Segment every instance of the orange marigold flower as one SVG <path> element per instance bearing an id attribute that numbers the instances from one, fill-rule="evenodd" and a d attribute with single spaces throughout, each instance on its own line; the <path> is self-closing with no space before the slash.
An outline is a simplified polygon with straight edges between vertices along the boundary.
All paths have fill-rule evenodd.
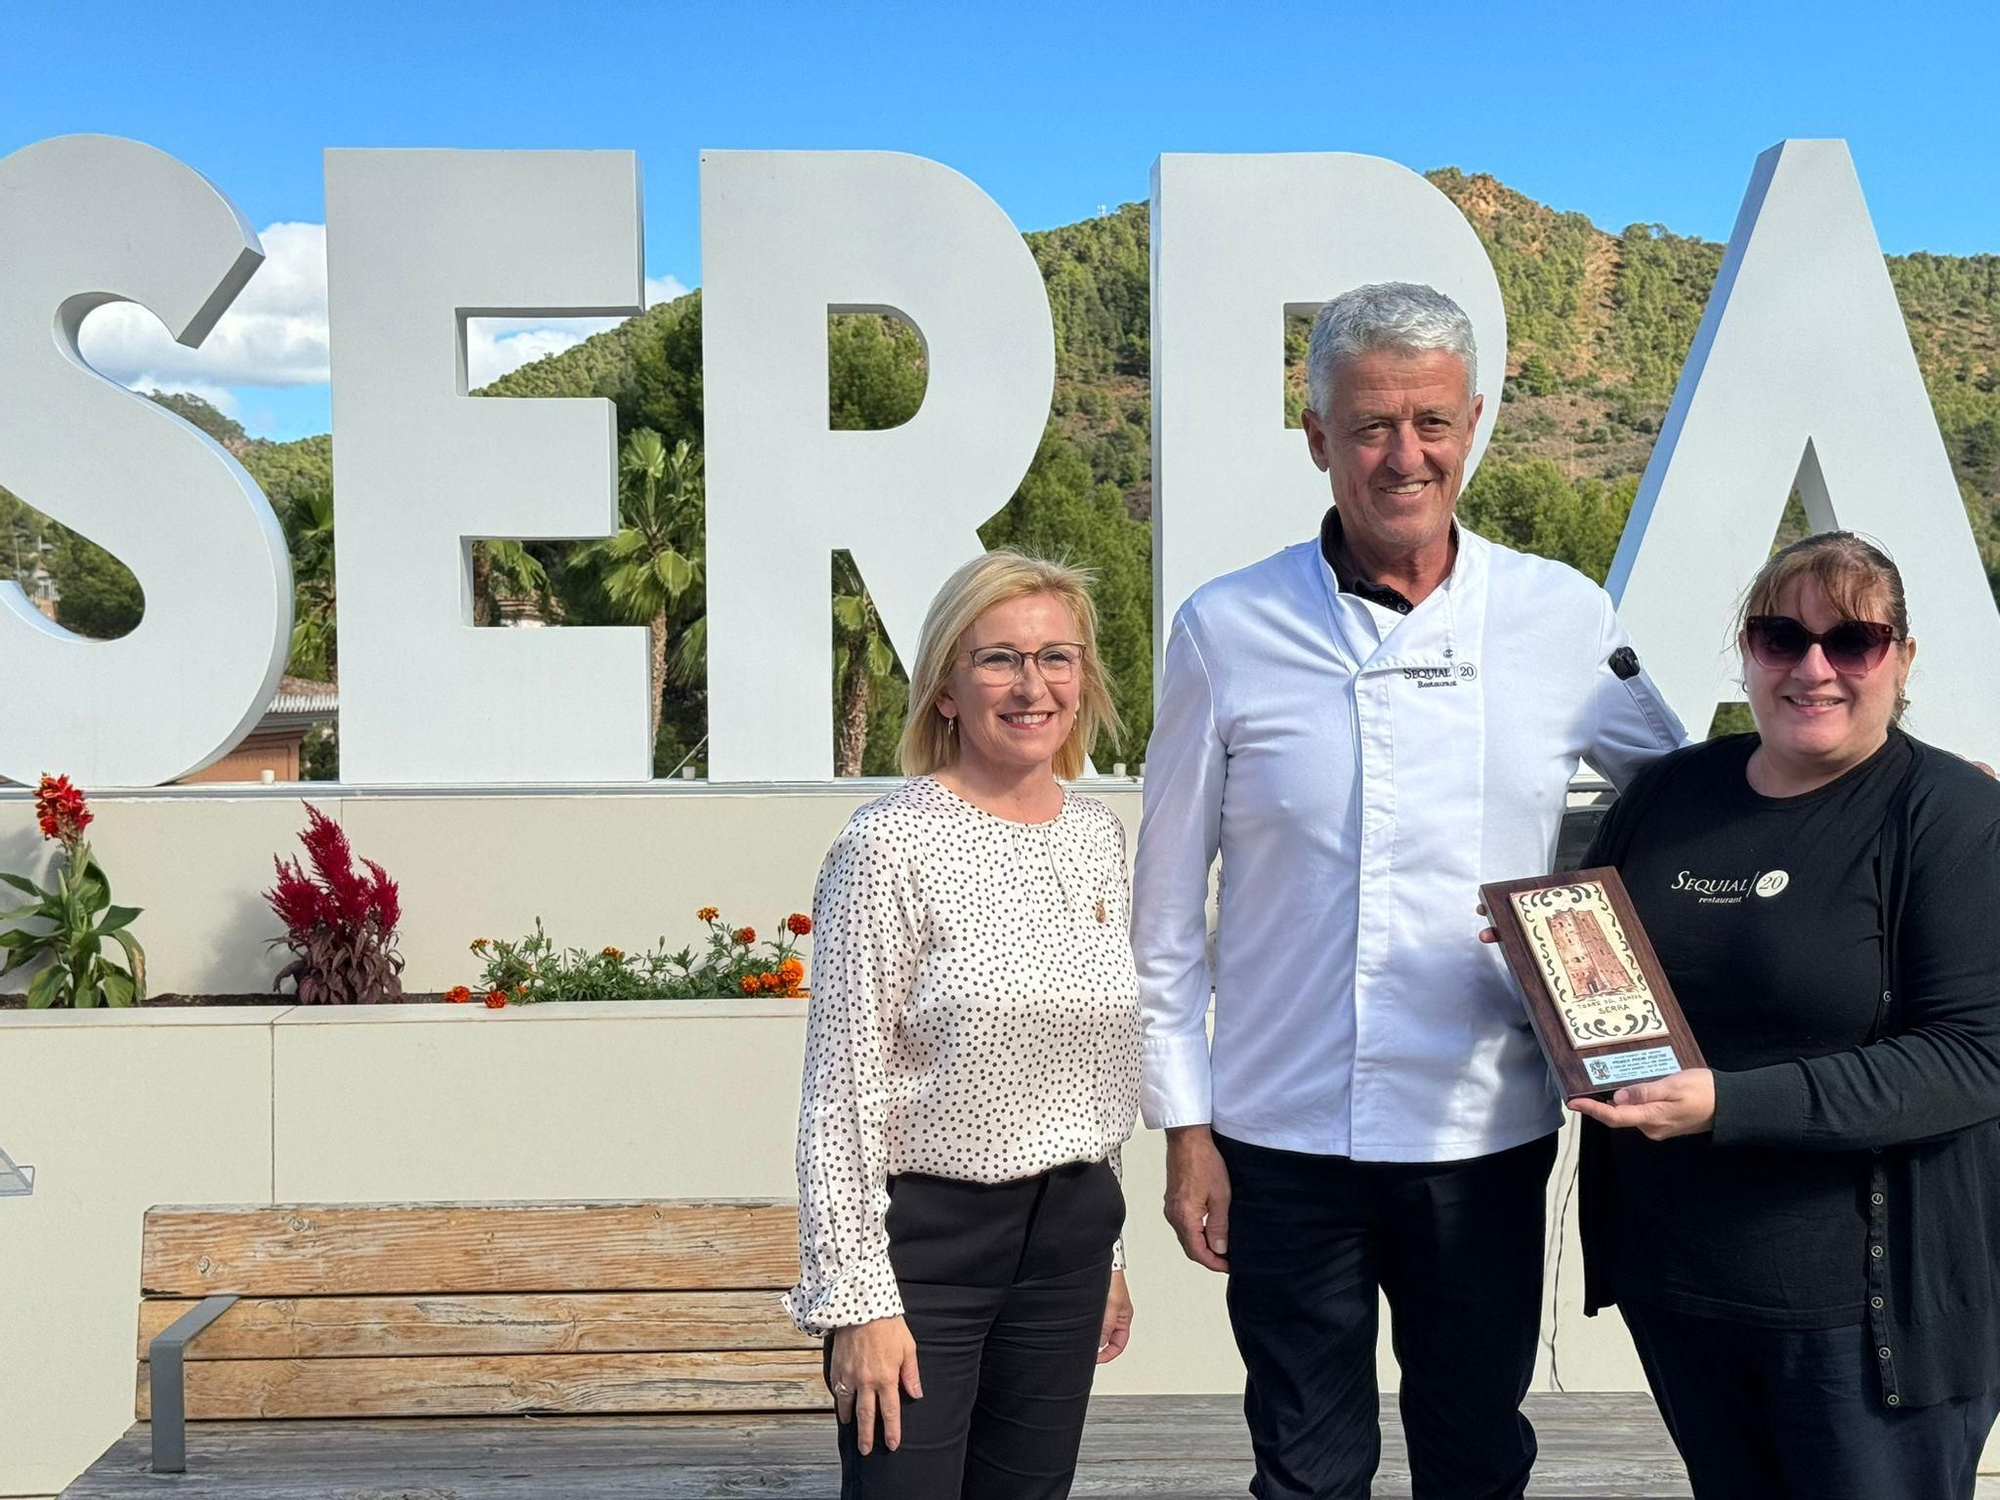
<path id="1" fill-rule="evenodd" d="M 744 995 L 749 996 L 758 994 L 760 986 L 758 976 L 746 975 L 740 981 L 739 988 Z"/>
<path id="2" fill-rule="evenodd" d="M 489 940 L 483 937 L 474 939 L 470 945 L 470 951 L 477 953 L 484 953 L 489 946 Z"/>
<path id="3" fill-rule="evenodd" d="M 469 988 L 463 984 L 454 987 L 446 993 L 445 998 L 449 1003 L 459 1004 L 469 1002 L 472 997 Z"/>
<path id="4" fill-rule="evenodd" d="M 803 977 L 805 970 L 804 963 L 795 956 L 788 956 L 779 966 L 778 973 L 790 984 L 795 984 Z"/>
<path id="5" fill-rule="evenodd" d="M 601 950 L 601 956 L 617 961 L 622 961 L 624 954 L 621 950 L 614 946 L 607 946 Z"/>
<path id="6" fill-rule="evenodd" d="M 747 926 L 736 930 L 733 935 L 736 942 L 747 946 L 756 941 L 757 934 L 754 928 Z"/>
<path id="7" fill-rule="evenodd" d="M 809 916 L 799 913 L 795 913 L 788 916 L 786 924 L 788 929 L 793 935 L 800 936 L 810 935 L 813 928 L 812 920 Z"/>
<path id="8" fill-rule="evenodd" d="M 787 981 L 778 973 L 767 973 L 761 976 L 761 983 L 764 990 L 768 993 L 775 993 L 786 987 Z"/>
<path id="9" fill-rule="evenodd" d="M 490 1009 L 504 1008 L 508 1002 L 505 991 L 496 989 L 487 993 L 485 997 L 485 1006 Z"/>
<path id="10" fill-rule="evenodd" d="M 719 915 L 719 910 L 711 905 L 698 909 L 697 918 L 701 922 L 707 923 L 715 921 Z"/>

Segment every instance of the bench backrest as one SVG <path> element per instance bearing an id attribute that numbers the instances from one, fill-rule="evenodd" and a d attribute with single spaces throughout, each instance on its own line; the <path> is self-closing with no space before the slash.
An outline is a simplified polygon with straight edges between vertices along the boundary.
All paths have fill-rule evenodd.
<path id="1" fill-rule="evenodd" d="M 777 1300 L 797 1272 L 796 1208 L 783 1202 L 645 1202 L 155 1208 L 145 1216 L 139 1333 L 138 1416 L 149 1419 L 148 1344 L 202 1297 L 233 1292 L 240 1300 L 188 1347 L 186 1358 L 187 1416 L 193 1419 L 775 1411 L 827 1407 L 818 1348 L 791 1327 Z"/>

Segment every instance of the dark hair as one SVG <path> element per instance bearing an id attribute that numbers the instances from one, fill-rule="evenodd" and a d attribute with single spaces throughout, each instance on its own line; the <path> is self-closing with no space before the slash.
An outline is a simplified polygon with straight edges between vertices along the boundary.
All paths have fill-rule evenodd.
<path id="1" fill-rule="evenodd" d="M 1797 581 L 1808 578 L 1818 585 L 1832 608 L 1845 619 L 1867 619 L 1874 608 L 1883 609 L 1899 643 L 1910 635 L 1906 597 L 1900 570 L 1882 547 L 1854 533 L 1838 530 L 1810 535 L 1779 550 L 1761 568 L 1746 591 L 1736 619 L 1739 636 L 1747 616 L 1779 612 L 1779 603 Z M 1899 692 L 1892 722 L 1900 721 L 1908 702 Z"/>
<path id="2" fill-rule="evenodd" d="M 1749 615 L 1777 613 L 1778 603 L 1798 579 L 1809 578 L 1818 584 L 1832 607 L 1844 618 L 1864 619 L 1871 604 L 1887 608 L 1887 621 L 1900 641 L 1909 634 L 1906 598 L 1902 578 L 1894 562 L 1878 545 L 1850 531 L 1831 531 L 1808 536 L 1778 551 L 1764 564 L 1747 589 L 1737 619 L 1738 630 Z"/>

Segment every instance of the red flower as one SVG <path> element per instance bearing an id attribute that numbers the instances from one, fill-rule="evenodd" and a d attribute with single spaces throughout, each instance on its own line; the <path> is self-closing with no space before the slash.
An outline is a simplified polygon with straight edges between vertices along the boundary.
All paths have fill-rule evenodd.
<path id="1" fill-rule="evenodd" d="M 472 997 L 469 988 L 463 985 L 458 985 L 447 992 L 445 998 L 449 1003 L 460 1004 L 469 1002 Z"/>
<path id="2" fill-rule="evenodd" d="M 507 997 L 504 991 L 496 989 L 486 994 L 484 1005 L 489 1009 L 501 1009 L 507 1005 Z"/>
<path id="3" fill-rule="evenodd" d="M 34 800 L 39 827 L 43 837 L 60 841 L 67 847 L 72 847 L 82 839 L 84 830 L 94 818 L 88 810 L 83 793 L 65 776 L 51 776 L 45 773 L 40 778 Z"/>
<path id="4" fill-rule="evenodd" d="M 806 936 L 812 932 L 813 926 L 811 918 L 805 914 L 795 913 L 788 917 L 786 925 L 789 931 L 796 936 Z"/>
<path id="5" fill-rule="evenodd" d="M 737 930 L 733 935 L 735 942 L 746 946 L 755 942 L 757 934 L 754 928 L 746 926 Z"/>
<path id="6" fill-rule="evenodd" d="M 376 861 L 362 859 L 367 875 L 357 870 L 347 837 L 339 825 L 308 803 L 308 827 L 300 836 L 316 881 L 297 859 L 276 858 L 277 884 L 264 895 L 276 915 L 285 922 L 293 940 L 301 941 L 320 926 L 355 932 L 371 921 L 384 940 L 394 933 L 400 919 L 400 894 L 396 883 Z"/>

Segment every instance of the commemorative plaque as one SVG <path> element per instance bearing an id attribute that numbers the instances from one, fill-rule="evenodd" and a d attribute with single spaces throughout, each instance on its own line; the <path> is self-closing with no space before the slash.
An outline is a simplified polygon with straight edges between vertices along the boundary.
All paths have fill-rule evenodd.
<path id="1" fill-rule="evenodd" d="M 1608 1095 L 1626 1085 L 1706 1066 L 1616 870 L 1606 867 L 1482 885 L 1482 898 L 1510 968 L 1523 993 L 1526 1011 L 1565 1098 Z"/>

